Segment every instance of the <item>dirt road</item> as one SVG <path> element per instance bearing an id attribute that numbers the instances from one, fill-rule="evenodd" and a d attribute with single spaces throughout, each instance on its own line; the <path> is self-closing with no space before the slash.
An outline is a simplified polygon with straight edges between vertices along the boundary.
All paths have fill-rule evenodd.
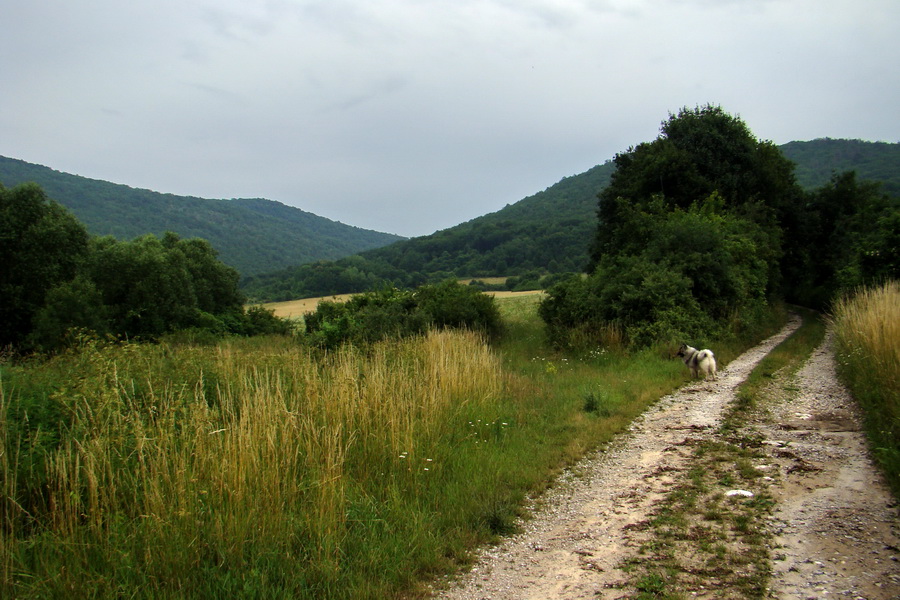
<path id="1" fill-rule="evenodd" d="M 471 571 L 435 595 L 446 600 L 562 599 L 579 600 L 631 597 L 635 592 L 624 567 L 640 546 L 642 524 L 647 522 L 656 506 L 691 467 L 693 445 L 714 433 L 737 387 L 761 359 L 797 327 L 800 320 L 793 320 L 784 330 L 742 355 L 720 372 L 717 381 L 692 384 L 661 400 L 609 448 L 586 458 L 563 476 L 558 484 L 533 507 L 533 517 L 522 524 L 523 532 L 484 552 Z M 758 467 L 766 470 L 767 492 L 777 500 L 774 516 L 768 524 L 775 536 L 772 551 L 774 570 L 769 597 L 791 599 L 845 598 L 883 600 L 900 598 L 900 531 L 897 507 L 868 459 L 853 401 L 836 381 L 828 339 L 792 381 L 779 382 L 784 393 L 773 395 L 769 409 L 757 413 L 751 426 L 762 435 L 768 456 Z M 684 589 L 684 598 L 720 598 L 715 590 Z"/>

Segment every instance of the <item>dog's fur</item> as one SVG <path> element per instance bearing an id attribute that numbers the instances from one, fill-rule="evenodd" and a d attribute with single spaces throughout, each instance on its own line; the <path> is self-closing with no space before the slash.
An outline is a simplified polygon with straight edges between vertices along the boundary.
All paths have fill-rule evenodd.
<path id="1" fill-rule="evenodd" d="M 682 345 L 677 354 L 691 371 L 692 377 L 697 378 L 701 372 L 705 380 L 711 375 L 713 379 L 717 379 L 717 366 L 715 357 L 712 351 L 708 349 L 698 350 L 686 344 Z"/>

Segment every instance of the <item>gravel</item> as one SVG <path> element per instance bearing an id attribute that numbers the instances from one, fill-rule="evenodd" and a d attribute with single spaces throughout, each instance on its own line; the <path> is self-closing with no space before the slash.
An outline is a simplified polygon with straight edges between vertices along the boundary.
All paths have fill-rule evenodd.
<path id="1" fill-rule="evenodd" d="M 607 448 L 586 457 L 560 477 L 551 490 L 535 501 L 518 534 L 482 551 L 472 569 L 458 577 L 435 583 L 433 597 L 449 600 L 560 599 L 570 600 L 620 598 L 627 594 L 627 576 L 620 568 L 639 545 L 635 532 L 690 464 L 692 442 L 713 434 L 737 387 L 764 356 L 799 326 L 799 318 L 793 318 L 783 330 L 740 356 L 719 372 L 719 379 L 692 383 L 659 400 Z M 770 492 L 778 501 L 772 524 L 776 541 L 772 598 L 863 598 L 873 600 L 900 598 L 900 542 L 896 506 L 868 458 L 853 400 L 837 382 L 828 340 L 818 349 L 782 395 L 775 394 L 769 411 L 761 412 L 753 426 L 765 436 L 770 457 L 761 468 L 770 470 Z"/>

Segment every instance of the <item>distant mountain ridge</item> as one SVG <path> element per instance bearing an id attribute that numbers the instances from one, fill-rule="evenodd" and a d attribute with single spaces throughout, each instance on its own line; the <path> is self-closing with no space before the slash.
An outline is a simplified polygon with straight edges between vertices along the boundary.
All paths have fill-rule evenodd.
<path id="1" fill-rule="evenodd" d="M 165 194 L 65 173 L 17 159 L 0 157 L 0 182 L 7 188 L 26 182 L 37 182 L 50 197 L 69 209 L 94 234 L 129 239 L 148 233 L 160 234 L 171 230 L 184 237 L 200 237 L 208 240 L 219 252 L 219 258 L 246 276 L 319 260 L 333 260 L 405 239 L 401 236 L 373 231 L 343 224 L 275 201 L 258 198 L 219 200 Z"/>
<path id="2" fill-rule="evenodd" d="M 388 283 L 407 287 L 446 277 L 524 276 L 535 270 L 546 272 L 581 271 L 587 263 L 590 244 L 597 227 L 598 193 L 607 185 L 616 165 L 609 161 L 583 173 L 565 178 L 544 190 L 497 211 L 427 236 L 414 238 L 327 264 L 298 265 L 279 272 L 262 274 L 244 281 L 244 289 L 252 298 L 271 301 L 360 291 Z M 834 173 L 855 170 L 859 179 L 880 181 L 886 193 L 900 197 L 900 144 L 824 138 L 805 142 L 792 142 L 779 147 L 787 158 L 795 162 L 797 182 L 808 191 L 827 184 Z"/>

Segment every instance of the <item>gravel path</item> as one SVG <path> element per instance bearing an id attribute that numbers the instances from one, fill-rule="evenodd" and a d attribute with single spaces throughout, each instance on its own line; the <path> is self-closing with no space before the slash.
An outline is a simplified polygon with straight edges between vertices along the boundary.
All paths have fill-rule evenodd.
<path id="1" fill-rule="evenodd" d="M 795 377 L 789 398 L 772 406 L 770 415 L 756 426 L 769 440 L 773 462 L 782 476 L 772 490 L 777 502 L 774 526 L 776 531 L 775 572 L 771 588 L 776 598 L 795 599 L 853 598 L 871 600 L 900 598 L 900 526 L 897 507 L 878 472 L 872 467 L 855 401 L 836 379 L 830 336 Z"/>
<path id="2" fill-rule="evenodd" d="M 796 317 L 780 332 L 737 358 L 719 373 L 719 380 L 691 384 L 664 398 L 646 412 L 606 450 L 590 455 L 564 474 L 553 489 L 539 500 L 521 533 L 485 550 L 470 571 L 434 594 L 446 600 L 563 599 L 574 600 L 622 598 L 628 577 L 619 567 L 637 550 L 636 525 L 647 520 L 652 508 L 690 466 L 692 441 L 713 434 L 737 387 L 764 356 L 801 324 Z M 848 397 L 836 383 L 828 349 L 822 347 L 798 376 L 799 394 L 794 402 L 782 404 L 768 414 L 778 426 L 762 420 L 757 425 L 772 442 L 772 468 L 786 474 L 772 478 L 779 507 L 775 522 L 780 542 L 772 587 L 776 598 L 833 598 L 844 592 L 868 600 L 900 598 L 900 566 L 898 552 L 897 510 L 866 457 L 864 444 Z M 819 458 L 837 468 L 837 475 L 818 465 Z M 809 448 L 811 456 L 801 455 L 801 448 Z M 838 440 L 838 449 L 831 451 L 832 440 Z M 839 534 L 845 538 L 826 545 Z M 833 491 L 848 488 L 846 494 Z"/>

